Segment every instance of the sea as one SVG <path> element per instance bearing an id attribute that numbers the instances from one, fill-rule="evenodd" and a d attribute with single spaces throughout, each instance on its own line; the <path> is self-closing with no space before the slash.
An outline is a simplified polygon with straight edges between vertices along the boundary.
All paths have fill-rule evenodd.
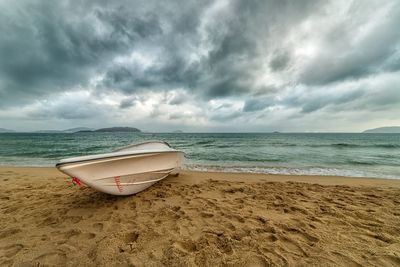
<path id="1" fill-rule="evenodd" d="M 171 146 L 185 152 L 186 161 L 184 168 L 189 170 L 278 174 L 301 175 L 335 175 L 342 176 L 388 178 L 400 179 L 400 134 L 327 133 L 112 133 L 83 132 L 79 133 L 0 133 L 0 166 L 54 166 L 58 160 L 69 157 L 110 152 L 114 149 L 123 146 L 148 140 L 162 140 L 168 142 Z"/>

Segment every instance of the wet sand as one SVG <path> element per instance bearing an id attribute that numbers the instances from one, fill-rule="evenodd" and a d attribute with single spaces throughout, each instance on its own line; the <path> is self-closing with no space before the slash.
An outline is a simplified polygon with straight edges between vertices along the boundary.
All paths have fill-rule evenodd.
<path id="1" fill-rule="evenodd" d="M 0 169 L 0 266 L 163 266 L 167 265 L 180 266 L 266 266 L 270 265 L 293 266 L 400 266 L 400 180 L 305 176 L 291 176 L 194 172 L 184 172 L 178 177 L 169 177 L 135 196 L 117 197 L 97 192 L 90 188 L 73 186 L 70 179 L 53 168 L 4 168 Z"/>

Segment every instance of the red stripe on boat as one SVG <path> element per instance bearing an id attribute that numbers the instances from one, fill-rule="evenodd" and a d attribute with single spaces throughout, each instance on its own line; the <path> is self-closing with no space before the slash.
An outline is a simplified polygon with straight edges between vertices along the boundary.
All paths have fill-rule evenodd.
<path id="1" fill-rule="evenodd" d="M 74 185 L 81 186 L 82 186 L 82 184 L 80 180 L 76 177 L 72 177 L 72 181 Z"/>
<path id="2" fill-rule="evenodd" d="M 121 184 L 120 177 L 118 176 L 116 177 L 114 177 L 115 182 L 119 192 L 122 192 L 123 190 L 123 188 Z"/>

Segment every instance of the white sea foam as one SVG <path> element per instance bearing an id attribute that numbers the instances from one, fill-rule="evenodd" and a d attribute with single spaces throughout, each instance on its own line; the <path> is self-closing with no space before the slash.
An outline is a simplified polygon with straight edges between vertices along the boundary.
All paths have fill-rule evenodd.
<path id="1" fill-rule="evenodd" d="M 264 174 L 287 175 L 300 175 L 323 176 L 333 176 L 356 177 L 385 178 L 392 179 L 400 179 L 400 176 L 395 175 L 391 174 L 384 174 L 376 172 L 356 170 L 341 169 L 335 168 L 322 168 L 318 167 L 302 168 L 271 167 L 264 167 L 222 166 L 191 165 L 187 165 L 184 169 L 188 170 L 199 171 L 222 172 L 245 173 L 259 173 Z"/>

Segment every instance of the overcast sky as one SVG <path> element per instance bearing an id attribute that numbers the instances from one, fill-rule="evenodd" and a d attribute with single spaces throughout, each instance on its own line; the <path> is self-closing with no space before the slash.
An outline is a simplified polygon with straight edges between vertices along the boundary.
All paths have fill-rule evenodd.
<path id="1" fill-rule="evenodd" d="M 282 1 L 187 1 L 22 1 L 0 0 L 0 127 L 18 130 L 62 129 L 80 126 L 94 127 L 131 126 L 150 131 L 167 131 L 179 129 L 186 131 L 356 131 L 382 126 L 400 125 L 400 0 L 357 1 Z"/>

